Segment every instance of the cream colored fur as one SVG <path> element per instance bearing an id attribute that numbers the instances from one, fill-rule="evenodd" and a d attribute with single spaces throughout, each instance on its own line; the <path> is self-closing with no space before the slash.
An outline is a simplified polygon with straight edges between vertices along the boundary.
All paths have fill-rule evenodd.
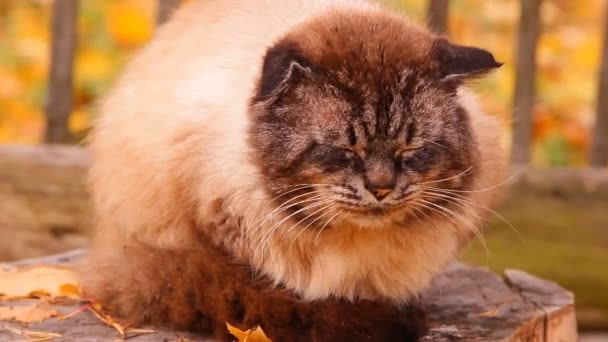
<path id="1" fill-rule="evenodd" d="M 94 161 L 90 176 L 97 216 L 96 248 L 120 248 L 122 241 L 135 238 L 163 247 L 180 248 L 191 246 L 194 223 L 203 224 L 212 215 L 213 200 L 226 197 L 225 207 L 228 211 L 244 217 L 244 230 L 241 237 L 229 243 L 230 251 L 237 259 L 251 264 L 255 269 L 309 299 L 322 298 L 331 295 L 370 298 L 384 297 L 401 302 L 416 296 L 454 256 L 472 228 L 464 223 L 458 227 L 441 219 L 405 229 L 387 226 L 375 229 L 362 229 L 345 225 L 325 232 L 318 238 L 316 232 L 304 232 L 296 240 L 294 234 L 268 234 L 268 229 L 285 217 L 279 215 L 257 229 L 257 224 L 274 209 L 250 160 L 245 131 L 248 124 L 247 109 L 265 50 L 294 26 L 331 8 L 353 11 L 377 12 L 382 10 L 376 5 L 361 1 L 329 0 L 207 0 L 192 2 L 177 12 L 173 20 L 160 30 L 156 39 L 136 56 L 113 90 L 101 105 L 101 114 L 90 140 Z M 500 129 L 496 120 L 481 113 L 471 96 L 463 92 L 462 99 L 469 110 L 482 154 L 482 169 L 475 185 L 477 189 L 489 188 L 500 182 L 503 158 L 498 139 Z M 461 216 L 478 227 L 478 215 L 486 214 L 479 207 L 471 206 Z M 490 204 L 493 191 L 472 193 L 472 199 L 482 207 Z M 290 218 L 281 225 L 283 233 L 295 223 Z M 220 244 L 223 234 L 213 237 Z"/>

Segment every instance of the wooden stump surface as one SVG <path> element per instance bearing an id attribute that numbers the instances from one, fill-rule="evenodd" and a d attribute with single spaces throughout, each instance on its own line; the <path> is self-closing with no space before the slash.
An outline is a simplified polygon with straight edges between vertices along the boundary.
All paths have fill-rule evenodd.
<path id="1" fill-rule="evenodd" d="M 424 296 L 423 301 L 428 311 L 432 325 L 431 333 L 422 340 L 437 342 L 472 341 L 573 342 L 577 340 L 576 324 L 573 295 L 552 282 L 538 278 L 519 270 L 506 270 L 503 277 L 487 270 L 455 262 L 436 278 L 432 286 Z M 45 321 L 28 325 L 15 322 L 0 322 L 0 341 L 24 340 L 10 331 L 7 327 L 18 329 L 58 333 L 63 335 L 55 341 L 116 341 L 121 339 L 115 330 L 107 326 L 87 311 L 65 320 L 49 319 Z M 44 264 L 73 266 L 84 253 L 83 249 L 70 252 L 43 258 L 27 260 L 1 265 L 5 268 L 11 268 Z M 131 337 L 128 341 L 178 341 L 182 338 L 187 338 L 192 341 L 212 341 L 207 337 L 178 332 L 160 331 L 156 333 Z M 79 307 L 78 302 L 54 306 L 55 310 L 63 314 L 71 313 Z M 9 302 L 0 302 L 0 306 L 21 305 L 31 304 L 30 300 Z"/>

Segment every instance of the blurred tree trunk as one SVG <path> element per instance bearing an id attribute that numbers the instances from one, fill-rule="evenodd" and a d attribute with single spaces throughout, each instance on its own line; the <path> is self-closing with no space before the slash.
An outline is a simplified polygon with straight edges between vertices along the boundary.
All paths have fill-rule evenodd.
<path id="1" fill-rule="evenodd" d="M 449 0 L 429 0 L 427 10 L 427 19 L 429 27 L 433 32 L 440 34 L 447 34 L 448 30 L 447 26 L 448 24 L 448 20 Z"/>
<path id="2" fill-rule="evenodd" d="M 601 67 L 599 75 L 599 87 L 597 97 L 596 120 L 592 142 L 590 157 L 590 162 L 592 166 L 604 167 L 608 166 L 608 21 L 605 22 L 603 41 L 603 47 Z M 605 8 L 605 18 L 608 20 L 608 5 Z"/>
<path id="3" fill-rule="evenodd" d="M 72 109 L 73 99 L 73 71 L 74 57 L 77 37 L 76 32 L 78 4 L 76 0 L 54 0 L 52 4 L 52 27 L 51 56 L 48 87 L 48 96 L 45 110 L 47 123 L 45 137 L 45 143 L 63 143 L 69 140 L 68 119 Z"/>
<path id="4" fill-rule="evenodd" d="M 513 108 L 513 142 L 511 159 L 513 164 L 525 164 L 530 163 L 533 121 L 533 112 L 535 100 L 536 51 L 538 38 L 540 33 L 540 8 L 541 0 L 520 0 L 521 12 L 520 17 L 518 37 L 518 45 L 516 55 L 516 65 L 515 86 Z"/>
<path id="5" fill-rule="evenodd" d="M 6 17 L 11 6 L 11 5 L 10 1 L 0 1 L 0 16 L 2 17 Z"/>
<path id="6" fill-rule="evenodd" d="M 157 25 L 161 25 L 168 20 L 173 12 L 180 4 L 180 0 L 158 0 L 157 21 Z"/>

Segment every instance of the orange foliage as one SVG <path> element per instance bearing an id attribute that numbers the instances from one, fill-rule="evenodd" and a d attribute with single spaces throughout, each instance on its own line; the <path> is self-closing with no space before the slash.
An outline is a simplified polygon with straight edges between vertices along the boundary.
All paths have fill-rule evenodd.
<path id="1" fill-rule="evenodd" d="M 543 2 L 542 13 L 543 31 L 538 48 L 538 91 L 534 125 L 536 148 L 535 161 L 542 164 L 551 159 L 544 154 L 557 153 L 574 153 L 559 157 L 573 163 L 581 162 L 589 143 L 589 134 L 593 120 L 597 75 L 601 44 L 603 0 L 578 1 L 553 0 Z M 43 107 L 49 58 L 50 0 L 21 1 L 17 0 L 1 0 L 9 3 L 2 6 L 6 13 L 0 12 L 0 142 L 40 142 L 43 127 Z M 142 0 L 88 0 L 80 2 L 79 25 L 79 45 L 75 68 L 75 107 L 70 123 L 70 130 L 77 135 L 86 131 L 94 114 L 95 100 L 106 91 L 130 54 L 151 39 L 154 29 L 156 1 Z M 458 43 L 481 46 L 490 50 L 505 64 L 496 74 L 472 86 L 480 92 L 488 112 L 504 117 L 509 122 L 514 80 L 514 61 L 519 0 L 486 1 L 482 0 L 451 0 L 449 29 L 451 38 Z M 404 12 L 423 22 L 426 0 L 383 0 Z M 558 135 L 569 148 L 566 152 L 546 146 Z"/>

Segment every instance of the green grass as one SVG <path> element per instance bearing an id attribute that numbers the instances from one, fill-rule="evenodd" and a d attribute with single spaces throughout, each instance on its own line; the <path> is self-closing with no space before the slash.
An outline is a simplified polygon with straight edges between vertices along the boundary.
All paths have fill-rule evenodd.
<path id="1" fill-rule="evenodd" d="M 467 262 L 488 267 L 498 272 L 508 268 L 522 269 L 540 277 L 552 280 L 569 290 L 575 293 L 579 326 L 584 329 L 608 329 L 608 203 L 604 200 L 562 198 L 546 194 L 515 194 L 497 210 L 519 231 L 519 235 L 505 223 L 495 217 L 485 233 L 487 252 L 479 241 L 475 241 L 462 253 L 462 259 Z"/>

